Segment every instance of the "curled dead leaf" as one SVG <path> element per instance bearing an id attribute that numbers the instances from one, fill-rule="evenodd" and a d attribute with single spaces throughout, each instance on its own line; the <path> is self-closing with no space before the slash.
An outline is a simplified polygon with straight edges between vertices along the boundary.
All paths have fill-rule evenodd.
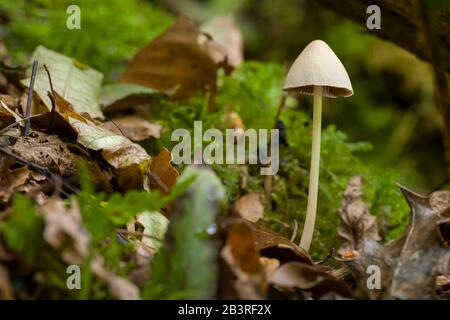
<path id="1" fill-rule="evenodd" d="M 244 222 L 252 231 L 254 235 L 257 247 L 263 257 L 275 258 L 279 260 L 281 264 L 288 262 L 295 261 L 302 262 L 308 264 L 313 264 L 313 261 L 306 251 L 288 239 L 264 227 L 250 221 L 244 220 Z"/>
<path id="2" fill-rule="evenodd" d="M 340 281 L 320 267 L 297 262 L 290 262 L 282 265 L 272 273 L 269 282 L 279 290 L 286 291 L 302 290 L 311 292 L 313 298 L 317 298 L 326 293 L 335 292 L 343 296 L 349 297 L 351 294 L 349 288 L 344 283 Z"/>

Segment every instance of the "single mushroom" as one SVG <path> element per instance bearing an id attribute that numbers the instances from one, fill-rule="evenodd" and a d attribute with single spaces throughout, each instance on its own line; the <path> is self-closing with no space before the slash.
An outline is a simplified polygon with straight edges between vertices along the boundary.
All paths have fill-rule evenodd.
<path id="1" fill-rule="evenodd" d="M 334 98 L 337 97 L 347 97 L 353 94 L 352 86 L 348 75 L 342 63 L 328 45 L 324 41 L 316 40 L 308 44 L 296 59 L 290 69 L 286 77 L 283 88 L 286 93 L 292 92 L 314 96 L 313 105 L 313 130 L 310 175 L 307 210 L 306 217 L 301 239 L 300 246 L 307 251 L 309 250 L 313 235 L 316 216 L 318 191 L 320 155 L 321 131 L 322 96 Z"/>

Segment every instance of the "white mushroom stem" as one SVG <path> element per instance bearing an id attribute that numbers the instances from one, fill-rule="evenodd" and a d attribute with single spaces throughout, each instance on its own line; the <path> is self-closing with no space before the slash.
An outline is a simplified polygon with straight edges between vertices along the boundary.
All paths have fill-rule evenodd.
<path id="1" fill-rule="evenodd" d="M 309 251 L 313 236 L 316 217 L 318 193 L 319 178 L 320 156 L 321 132 L 322 102 L 323 86 L 315 86 L 314 89 L 313 116 L 313 128 L 311 160 L 310 171 L 310 176 L 308 198 L 306 217 L 301 239 L 300 245 L 304 250 Z"/>

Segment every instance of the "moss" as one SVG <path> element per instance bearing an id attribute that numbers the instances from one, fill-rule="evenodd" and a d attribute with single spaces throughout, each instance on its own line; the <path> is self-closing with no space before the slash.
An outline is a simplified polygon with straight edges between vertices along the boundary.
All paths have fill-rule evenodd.
<path id="1" fill-rule="evenodd" d="M 169 14 L 150 3 L 137 0 L 130 0 L 126 1 L 118 0 L 100 1 L 80 0 L 75 3 L 80 7 L 81 29 L 68 30 L 66 26 L 66 20 L 68 16 L 65 9 L 74 2 L 67 0 L 56 1 L 48 0 L 33 1 L 34 5 L 30 5 L 29 0 L 2 0 L 0 4 L 0 13 L 10 18 L 10 22 L 0 32 L 4 39 L 7 47 L 12 56 L 21 63 L 27 63 L 26 55 L 31 52 L 39 44 L 77 59 L 105 73 L 107 81 L 115 78 L 125 66 L 125 62 L 133 57 L 136 52 L 153 38 L 170 26 L 173 19 Z"/>

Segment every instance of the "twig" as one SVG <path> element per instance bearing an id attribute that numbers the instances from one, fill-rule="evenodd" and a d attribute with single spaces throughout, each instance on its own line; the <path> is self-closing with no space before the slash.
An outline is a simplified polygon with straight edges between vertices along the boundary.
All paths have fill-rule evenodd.
<path id="1" fill-rule="evenodd" d="M 323 264 L 333 257 L 334 257 L 335 253 L 335 250 L 334 249 L 330 249 L 326 257 L 316 263 L 320 265 Z"/>
<path id="2" fill-rule="evenodd" d="M 159 176 L 155 175 L 149 168 L 146 173 L 146 175 L 154 181 L 160 188 L 164 193 L 168 193 L 169 191 L 169 189 L 165 183 L 161 180 Z"/>
<path id="3" fill-rule="evenodd" d="M 110 118 L 105 118 L 112 123 L 119 131 L 124 137 L 125 135 L 124 133 L 119 126 Z"/>
<path id="4" fill-rule="evenodd" d="M 25 114 L 26 119 L 24 132 L 24 136 L 28 136 L 30 129 L 30 119 L 29 119 L 31 112 L 31 107 L 32 103 L 34 86 L 37 70 L 38 65 L 38 61 L 34 59 L 32 66 L 31 80 L 30 81 L 28 96 L 26 108 L 26 116 Z"/>
<path id="5" fill-rule="evenodd" d="M 50 86 L 51 92 L 47 92 L 47 94 L 51 102 L 52 106 L 50 119 L 49 128 L 52 128 L 53 126 L 55 115 L 56 108 L 55 93 L 52 82 L 52 79 L 49 71 L 45 63 L 43 66 L 47 74 Z"/>

